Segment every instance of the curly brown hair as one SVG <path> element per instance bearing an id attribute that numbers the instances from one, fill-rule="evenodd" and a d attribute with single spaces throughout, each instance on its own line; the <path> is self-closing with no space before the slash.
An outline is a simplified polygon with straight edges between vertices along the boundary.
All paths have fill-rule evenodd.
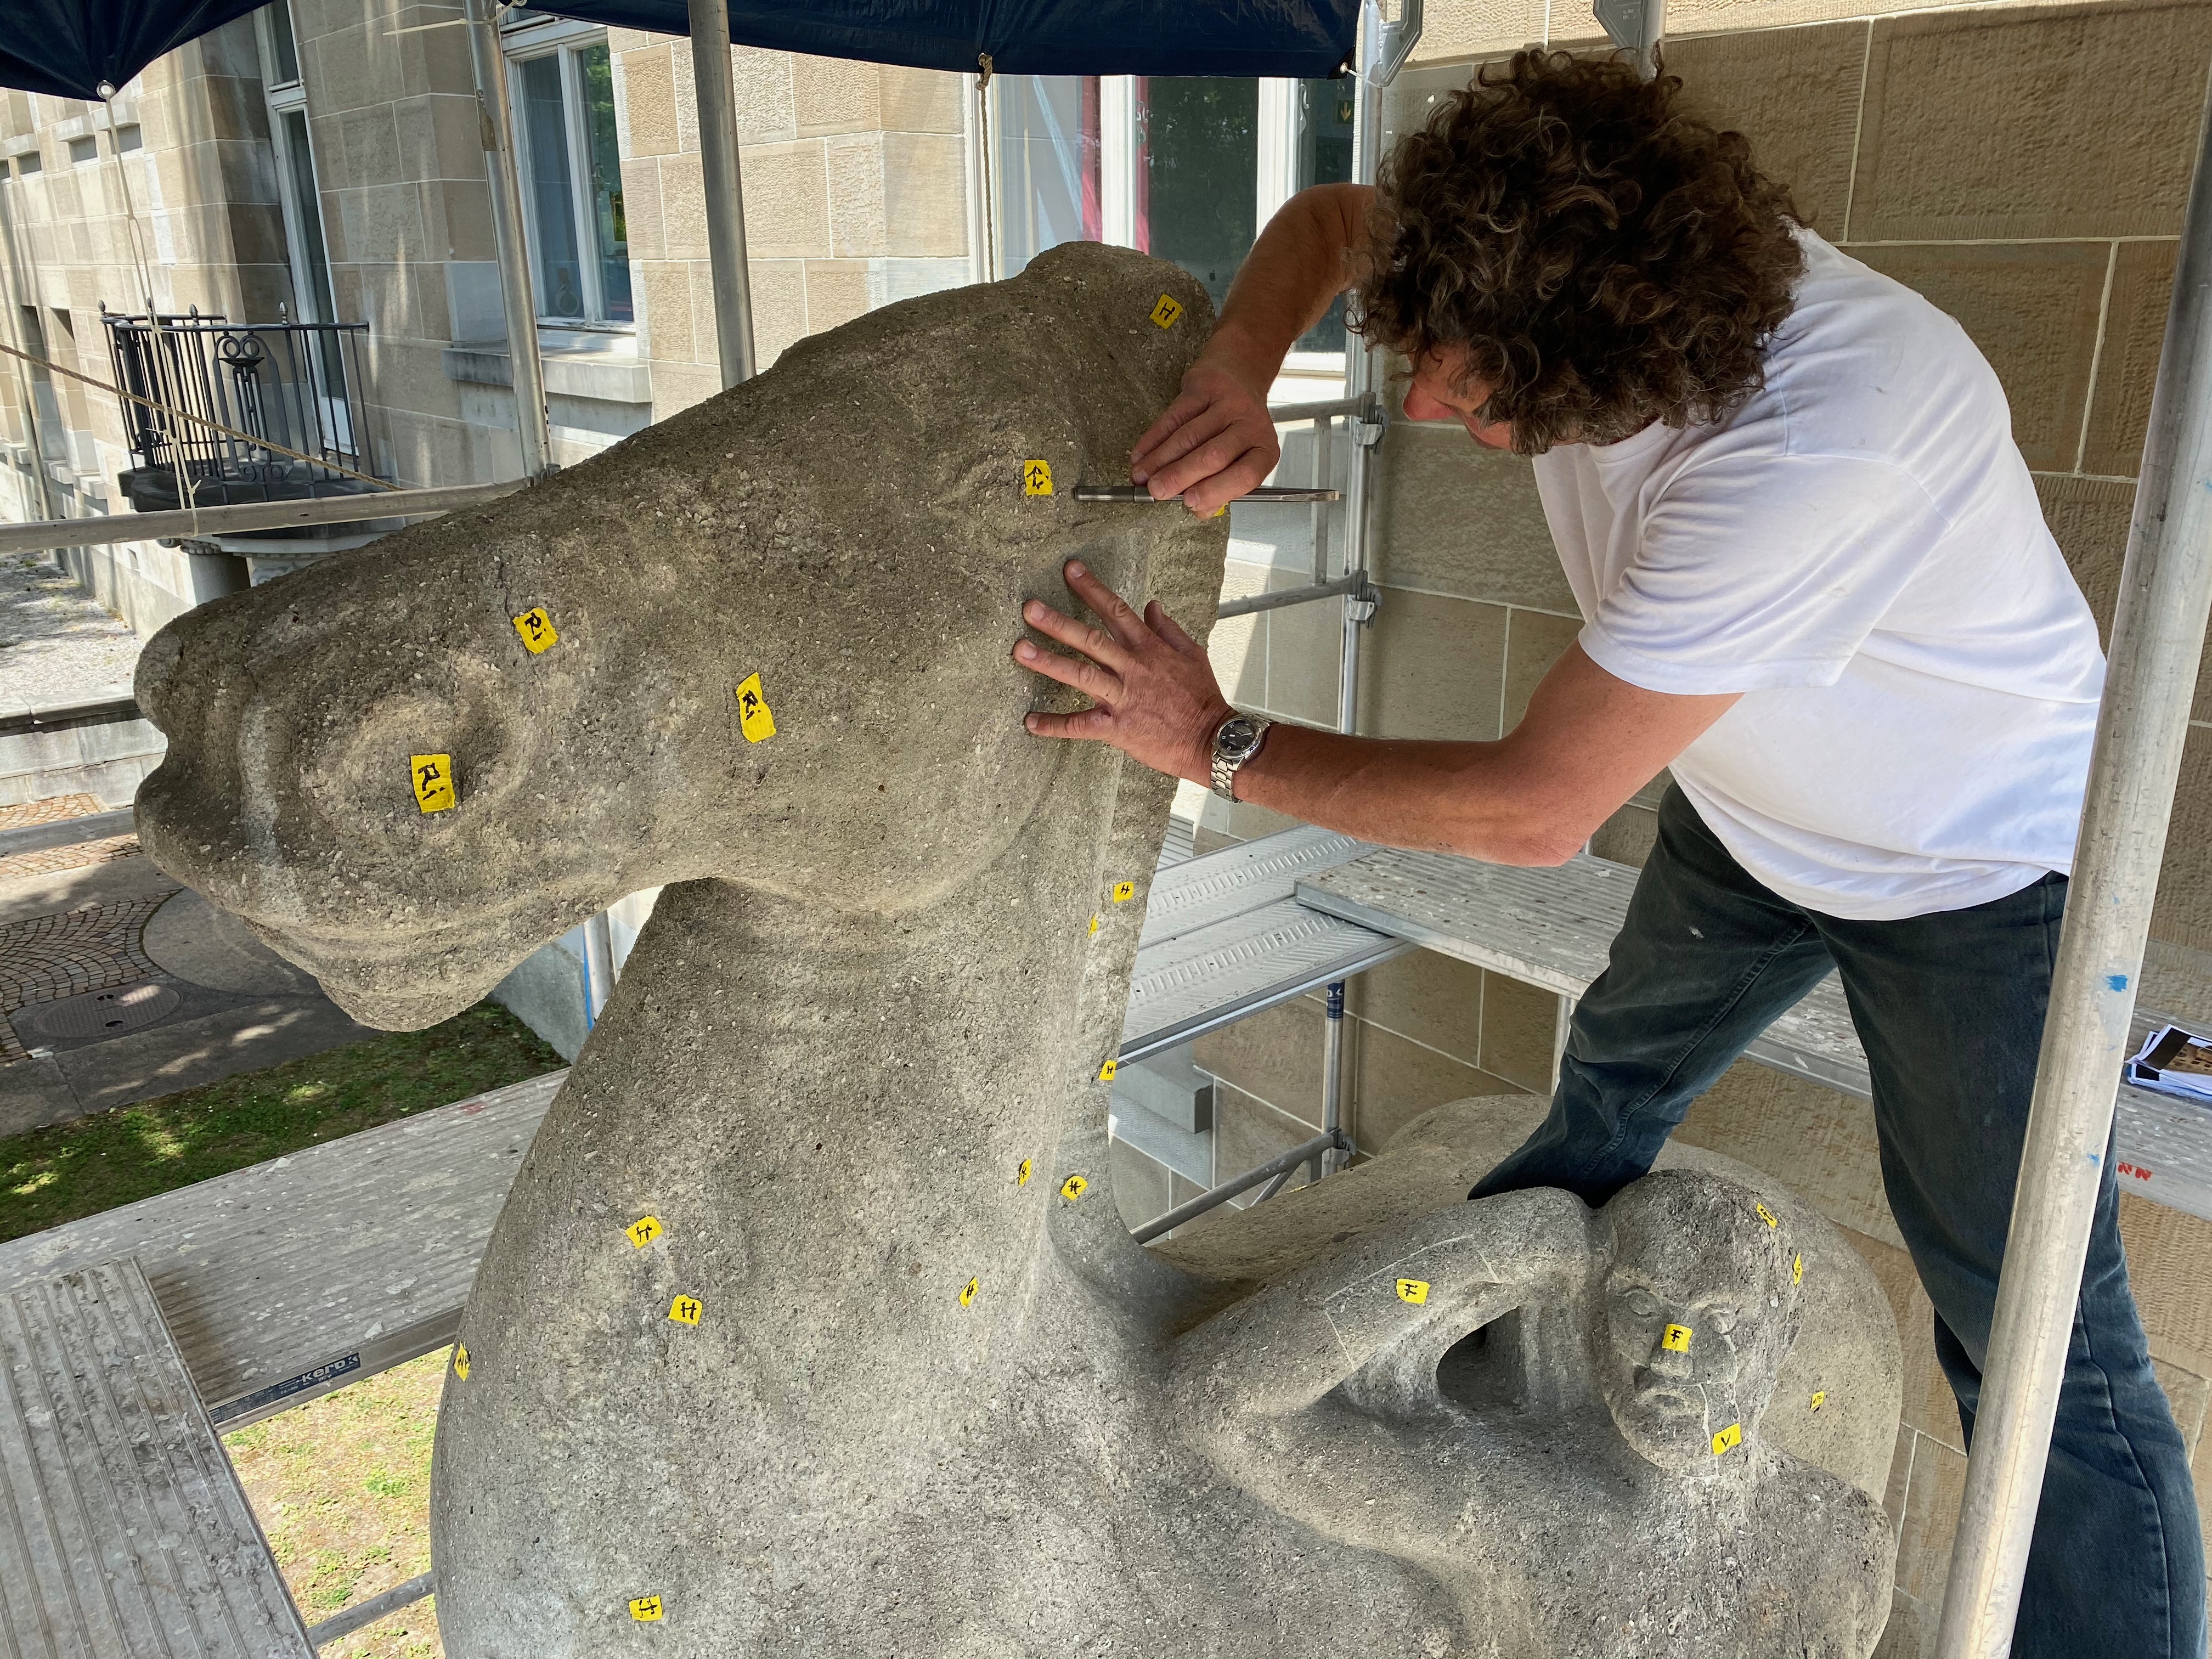
<path id="1" fill-rule="evenodd" d="M 1516 451 L 1534 455 L 1561 441 L 1615 442 L 1656 419 L 1676 427 L 1724 416 L 1763 384 L 1763 346 L 1790 311 L 1804 258 L 1791 227 L 1799 218 L 1785 188 L 1755 171 L 1744 136 L 1718 130 L 1676 107 L 1680 78 L 1642 79 L 1626 59 L 1528 51 L 1481 70 L 1468 87 L 1445 98 L 1423 127 L 1404 137 L 1382 170 L 1369 235 L 1373 255 L 1358 289 L 1358 328 L 1417 362 L 1431 352 L 1465 353 L 1459 385 L 1487 386 L 1481 419 L 1511 422 Z"/>

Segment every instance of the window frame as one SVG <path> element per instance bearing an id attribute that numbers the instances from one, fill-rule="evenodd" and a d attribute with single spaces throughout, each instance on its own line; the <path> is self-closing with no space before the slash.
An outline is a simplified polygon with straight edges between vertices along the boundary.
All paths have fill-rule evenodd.
<path id="1" fill-rule="evenodd" d="M 636 323 L 609 318 L 599 240 L 587 185 L 592 174 L 589 137 L 582 112 L 582 72 L 576 58 L 592 47 L 609 49 L 605 27 L 574 20 L 527 18 L 501 30 L 510 108 L 520 112 L 523 106 L 522 65 L 549 56 L 558 58 L 563 137 L 568 168 L 570 210 L 586 315 L 567 316 L 543 309 L 548 300 L 536 270 L 542 240 L 535 191 L 529 187 L 532 143 L 528 121 L 519 118 L 512 123 L 526 242 L 532 264 L 533 300 L 540 308 L 535 321 L 541 330 L 634 335 Z"/>
<path id="2" fill-rule="evenodd" d="M 306 171 L 315 189 L 314 221 L 325 271 L 331 271 L 323 203 L 302 70 L 299 78 L 280 82 L 274 78 L 277 58 L 269 13 L 275 5 L 289 6 L 289 0 L 272 0 L 252 14 L 259 51 L 272 153 L 276 164 L 280 212 L 287 244 L 295 321 L 335 324 L 339 319 L 320 314 L 324 307 L 307 275 L 314 269 L 302 205 L 296 198 L 297 163 L 287 116 L 298 115 L 307 146 Z M 293 26 L 296 60 L 296 22 Z"/>

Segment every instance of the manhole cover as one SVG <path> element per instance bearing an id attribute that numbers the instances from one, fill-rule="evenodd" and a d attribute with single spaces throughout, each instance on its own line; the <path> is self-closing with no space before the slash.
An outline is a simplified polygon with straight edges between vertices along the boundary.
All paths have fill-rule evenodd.
<path id="1" fill-rule="evenodd" d="M 62 1041 L 75 1041 L 120 1035 L 150 1025 L 167 1016 L 180 1002 L 179 994 L 169 984 L 142 983 L 132 986 L 81 994 L 18 1012 L 11 1017 L 19 1028 L 27 1025 L 35 1036 Z"/>

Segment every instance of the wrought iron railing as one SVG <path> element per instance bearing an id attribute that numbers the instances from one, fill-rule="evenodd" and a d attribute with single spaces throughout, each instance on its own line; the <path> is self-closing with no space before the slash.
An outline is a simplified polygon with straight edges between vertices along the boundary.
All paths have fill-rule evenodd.
<path id="1" fill-rule="evenodd" d="M 377 464 L 368 428 L 364 362 L 366 323 L 240 324 L 194 310 L 183 315 L 134 316 L 103 312 L 118 386 L 149 401 L 124 403 L 124 416 L 136 465 L 118 481 L 135 507 L 142 511 L 368 493 L 378 487 L 353 473 L 389 477 Z"/>

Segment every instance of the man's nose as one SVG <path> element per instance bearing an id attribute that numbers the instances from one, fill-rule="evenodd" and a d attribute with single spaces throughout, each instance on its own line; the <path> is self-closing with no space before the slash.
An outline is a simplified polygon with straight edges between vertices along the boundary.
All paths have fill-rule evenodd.
<path id="1" fill-rule="evenodd" d="M 1657 1375 L 1680 1377 L 1689 1374 L 1696 1368 L 1693 1354 L 1698 1338 L 1694 1328 L 1686 1322 L 1669 1322 L 1664 1325 L 1646 1360 L 1647 1368 Z"/>

